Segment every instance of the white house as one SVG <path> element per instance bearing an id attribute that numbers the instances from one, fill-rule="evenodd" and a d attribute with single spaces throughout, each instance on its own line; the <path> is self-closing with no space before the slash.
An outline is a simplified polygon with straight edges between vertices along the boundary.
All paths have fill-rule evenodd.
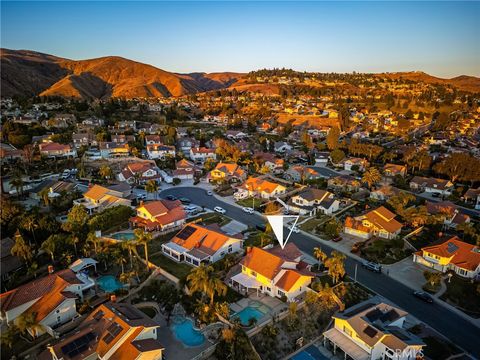
<path id="1" fill-rule="evenodd" d="M 329 191 L 311 188 L 303 190 L 290 198 L 287 203 L 289 212 L 297 213 L 301 215 L 307 215 L 314 216 L 319 211 L 322 213 L 330 215 L 339 210 L 340 202 L 335 198 L 334 194 L 329 192 Z"/>
<path id="2" fill-rule="evenodd" d="M 202 147 L 196 147 L 190 149 L 190 159 L 197 163 L 201 163 L 205 162 L 208 158 L 215 160 L 216 160 L 216 154 L 214 149 Z"/>
<path id="3" fill-rule="evenodd" d="M 147 154 L 149 159 L 165 159 L 169 157 L 175 158 L 175 147 L 173 146 L 164 145 L 160 144 L 153 144 L 151 145 L 147 145 L 146 148 Z"/>

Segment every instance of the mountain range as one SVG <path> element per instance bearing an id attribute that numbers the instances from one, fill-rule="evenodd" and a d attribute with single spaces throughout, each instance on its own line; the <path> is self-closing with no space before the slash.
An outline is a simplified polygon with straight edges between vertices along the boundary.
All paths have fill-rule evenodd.
<path id="1" fill-rule="evenodd" d="M 106 99 L 113 97 L 133 98 L 138 97 L 161 97 L 180 96 L 195 93 L 232 87 L 241 90 L 260 91 L 265 84 L 251 85 L 245 85 L 245 74 L 232 72 L 180 74 L 166 71 L 153 66 L 116 56 L 110 56 L 85 60 L 73 60 L 28 50 L 18 50 L 0 49 L 1 81 L 1 95 L 5 97 L 18 95 L 23 96 L 57 96 L 96 99 Z M 461 76 L 451 79 L 441 79 L 422 72 L 404 72 L 379 74 L 378 76 L 394 78 L 402 78 L 430 83 L 440 83 L 453 85 L 460 90 L 480 92 L 480 78 L 469 76 Z"/>

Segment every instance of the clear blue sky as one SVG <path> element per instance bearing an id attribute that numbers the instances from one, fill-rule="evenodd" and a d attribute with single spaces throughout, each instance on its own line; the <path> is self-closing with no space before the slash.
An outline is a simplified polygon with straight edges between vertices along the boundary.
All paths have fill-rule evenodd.
<path id="1" fill-rule="evenodd" d="M 116 55 L 151 64 L 169 71 L 180 72 L 205 71 L 237 71 L 244 72 L 260 68 L 285 67 L 300 70 L 330 72 L 373 72 L 422 70 L 437 76 L 450 77 L 462 74 L 480 76 L 480 2 L 307 2 L 303 3 L 277 2 L 85 2 L 7 2 L 1 1 L 1 47 L 34 50 L 73 59 L 84 59 L 112 55 Z"/>

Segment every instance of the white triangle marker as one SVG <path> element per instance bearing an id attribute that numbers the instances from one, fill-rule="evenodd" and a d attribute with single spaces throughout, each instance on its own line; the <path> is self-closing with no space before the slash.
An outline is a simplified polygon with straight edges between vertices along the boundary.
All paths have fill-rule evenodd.
<path id="1" fill-rule="evenodd" d="M 276 237 L 282 249 L 285 247 L 299 218 L 299 216 L 295 216 L 289 215 L 290 216 L 276 215 L 268 215 L 270 216 L 266 216 L 268 221 L 269 222 Z M 295 222 L 293 223 L 292 230 L 290 230 L 288 235 L 285 240 L 283 237 L 284 227 L 284 218 L 295 218 Z"/>

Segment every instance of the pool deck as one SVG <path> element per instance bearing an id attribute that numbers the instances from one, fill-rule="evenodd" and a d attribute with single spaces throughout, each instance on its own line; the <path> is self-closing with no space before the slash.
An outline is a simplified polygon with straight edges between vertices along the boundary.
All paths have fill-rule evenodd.
<path id="1" fill-rule="evenodd" d="M 152 319 L 160 325 L 160 327 L 158 330 L 158 338 L 162 344 L 165 348 L 165 356 L 167 359 L 184 360 L 188 360 L 193 358 L 208 348 L 213 345 L 206 338 L 205 343 L 201 345 L 196 347 L 189 347 L 185 346 L 182 342 L 176 339 L 169 326 L 174 318 L 172 316 L 169 325 L 167 325 L 166 320 L 162 314 L 158 314 Z"/>
<path id="2" fill-rule="evenodd" d="M 259 325 L 271 317 L 279 314 L 288 308 L 288 304 L 284 303 L 280 299 L 276 298 L 263 294 L 259 293 L 258 296 L 255 294 L 251 294 L 248 298 L 244 298 L 230 305 L 231 310 L 236 313 L 240 312 L 245 308 L 249 306 L 252 301 L 255 301 L 261 303 L 266 306 L 270 309 L 268 313 L 258 322 L 258 326 Z"/>

